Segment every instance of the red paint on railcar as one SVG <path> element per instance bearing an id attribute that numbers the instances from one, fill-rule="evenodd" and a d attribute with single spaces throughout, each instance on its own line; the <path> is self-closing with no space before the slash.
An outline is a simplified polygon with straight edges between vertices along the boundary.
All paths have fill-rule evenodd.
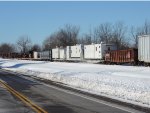
<path id="1" fill-rule="evenodd" d="M 122 64 L 125 63 L 137 63 L 138 61 L 138 50 L 136 49 L 128 49 L 124 50 L 120 50 L 108 51 L 105 55 L 105 62 L 110 63 Z"/>

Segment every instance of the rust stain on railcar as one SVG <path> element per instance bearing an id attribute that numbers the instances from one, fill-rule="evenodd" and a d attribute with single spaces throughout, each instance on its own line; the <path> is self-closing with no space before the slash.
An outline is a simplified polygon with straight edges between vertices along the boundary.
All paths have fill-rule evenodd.
<path id="1" fill-rule="evenodd" d="M 138 50 L 136 49 L 131 48 L 131 49 L 122 50 L 118 50 L 108 51 L 105 56 L 105 62 L 110 63 L 122 64 L 125 63 L 137 63 L 138 59 Z"/>

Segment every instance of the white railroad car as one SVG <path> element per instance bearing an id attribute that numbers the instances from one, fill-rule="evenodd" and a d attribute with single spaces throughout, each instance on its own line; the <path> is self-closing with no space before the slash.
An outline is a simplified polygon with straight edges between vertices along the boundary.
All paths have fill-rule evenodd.
<path id="1" fill-rule="evenodd" d="M 71 57 L 71 46 L 67 46 L 66 49 L 66 58 L 68 61 Z"/>
<path id="2" fill-rule="evenodd" d="M 84 45 L 84 58 L 87 59 L 95 59 L 95 44 L 91 44 L 93 45 Z"/>
<path id="3" fill-rule="evenodd" d="M 59 59 L 60 57 L 60 49 L 59 48 L 56 48 L 52 49 L 52 58 L 55 59 Z"/>
<path id="4" fill-rule="evenodd" d="M 150 35 L 141 35 L 143 36 L 139 36 L 138 39 L 138 60 L 142 62 L 149 63 L 150 63 Z"/>
<path id="5" fill-rule="evenodd" d="M 99 43 L 101 44 L 97 44 L 85 45 L 84 48 L 84 59 L 103 59 L 105 55 L 106 51 L 115 50 L 116 50 L 116 46 L 115 46 L 111 44 Z"/>
<path id="6" fill-rule="evenodd" d="M 40 59 L 43 60 L 51 60 L 51 51 L 41 51 L 43 52 L 39 52 Z"/>
<path id="7" fill-rule="evenodd" d="M 80 45 L 70 46 L 70 57 L 73 58 L 82 58 L 83 56 L 83 45 L 79 44 Z"/>
<path id="8" fill-rule="evenodd" d="M 59 51 L 60 55 L 60 59 L 61 59 L 65 60 L 66 58 L 66 48 L 60 48 Z"/>
<path id="9" fill-rule="evenodd" d="M 34 51 L 33 53 L 33 57 L 34 59 L 38 59 L 39 54 L 38 56 L 38 54 L 39 53 Z"/>

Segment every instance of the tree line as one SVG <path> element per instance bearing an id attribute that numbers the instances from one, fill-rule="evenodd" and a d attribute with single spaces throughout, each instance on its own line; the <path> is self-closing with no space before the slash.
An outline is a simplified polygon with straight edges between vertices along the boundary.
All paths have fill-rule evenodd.
<path id="1" fill-rule="evenodd" d="M 32 44 L 32 42 L 29 36 L 21 36 L 16 42 L 16 44 L 14 44 L 4 43 L 0 44 L 0 53 L 18 52 L 22 53 L 26 53 L 31 51 L 35 51 L 48 50 L 52 48 L 58 47 L 62 47 L 71 46 L 77 44 L 83 44 L 100 43 L 102 42 L 114 44 L 116 45 L 118 49 L 123 49 L 130 48 L 132 47 L 137 48 L 138 40 L 138 36 L 141 35 L 150 35 L 150 22 L 147 20 L 146 19 L 142 26 L 131 26 L 131 28 L 129 28 L 122 22 L 117 22 L 113 24 L 111 23 L 103 23 L 93 28 L 90 28 L 89 31 L 81 36 L 79 36 L 80 31 L 80 27 L 75 25 L 72 25 L 68 24 L 63 27 L 59 29 L 53 33 L 48 37 L 44 39 L 42 46 L 41 46 L 38 44 Z"/>

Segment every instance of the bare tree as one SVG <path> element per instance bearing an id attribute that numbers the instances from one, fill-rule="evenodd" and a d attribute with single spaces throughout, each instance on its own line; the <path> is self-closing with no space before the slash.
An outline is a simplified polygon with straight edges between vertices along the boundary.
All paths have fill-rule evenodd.
<path id="1" fill-rule="evenodd" d="M 141 33 L 144 35 L 149 35 L 150 33 L 150 22 L 147 20 L 145 20 L 144 25 L 143 25 Z"/>
<path id="2" fill-rule="evenodd" d="M 66 26 L 65 24 L 65 27 L 61 29 L 60 30 L 61 35 L 60 36 L 60 42 L 62 38 L 64 40 L 65 38 L 66 42 L 65 46 L 70 45 L 68 46 L 72 45 L 77 44 L 77 39 L 79 32 L 80 27 L 79 29 L 79 27 L 67 24 Z"/>
<path id="3" fill-rule="evenodd" d="M 0 53 L 11 53 L 15 52 L 15 49 L 13 44 L 4 43 L 0 45 Z"/>
<path id="4" fill-rule="evenodd" d="M 58 44 L 58 40 L 56 39 L 57 35 L 57 33 L 54 33 L 52 34 L 44 40 L 43 45 L 43 50 L 48 50 L 52 48 L 55 48 Z"/>
<path id="5" fill-rule="evenodd" d="M 94 29 L 94 43 L 100 43 L 102 41 L 106 43 L 109 43 L 110 38 L 111 38 L 112 29 L 112 25 L 109 23 L 103 23 L 105 24 L 100 24 L 99 26 Z"/>
<path id="6" fill-rule="evenodd" d="M 139 27 L 135 28 L 133 25 L 131 28 L 131 41 L 133 41 L 134 46 L 133 47 L 137 48 L 138 46 L 138 36 L 141 35 L 142 35 L 142 29 Z"/>
<path id="7" fill-rule="evenodd" d="M 125 34 L 127 30 L 127 27 L 121 22 L 116 22 L 118 23 L 114 24 L 113 28 L 113 32 L 111 42 L 117 45 L 117 48 L 120 49 L 128 48 L 128 43 L 127 38 Z"/>
<path id="8" fill-rule="evenodd" d="M 22 53 L 24 53 L 28 52 L 31 46 L 31 41 L 29 37 L 27 36 L 23 36 L 19 38 L 17 42 L 18 47 Z"/>
<path id="9" fill-rule="evenodd" d="M 88 32 L 89 33 L 84 34 L 82 38 L 82 43 L 80 44 L 90 44 L 94 42 L 93 36 L 93 32 L 91 28 L 91 25 Z"/>
<path id="10" fill-rule="evenodd" d="M 36 44 L 35 44 L 31 47 L 31 51 L 37 51 L 37 52 L 41 51 L 41 49 L 40 45 Z"/>
<path id="11" fill-rule="evenodd" d="M 79 41 L 78 39 L 78 43 L 81 44 L 91 44 L 92 42 L 92 38 L 90 34 L 85 34 Z"/>
<path id="12" fill-rule="evenodd" d="M 144 24 L 141 26 L 136 27 L 132 26 L 131 29 L 130 33 L 131 35 L 131 39 L 134 43 L 134 47 L 137 48 L 138 42 L 138 36 L 141 35 L 150 35 L 150 22 L 147 20 L 145 20 Z"/>
<path id="13" fill-rule="evenodd" d="M 128 46 L 128 42 L 126 38 L 126 33 L 127 27 L 121 22 L 116 22 L 115 24 L 107 23 L 100 24 L 99 26 L 94 29 L 94 42 L 96 43 L 100 43 L 101 41 L 107 43 L 111 43 L 116 44 L 118 49 L 120 49 L 127 48 Z"/>
<path id="14" fill-rule="evenodd" d="M 56 32 L 50 35 L 50 37 L 46 38 L 43 43 L 44 49 L 45 50 L 49 49 L 50 48 L 55 48 L 57 45 L 58 47 L 62 46 L 64 47 L 77 44 L 77 39 L 79 31 L 79 27 L 70 25 L 65 25 L 65 27 L 63 28 L 61 28 Z"/>

